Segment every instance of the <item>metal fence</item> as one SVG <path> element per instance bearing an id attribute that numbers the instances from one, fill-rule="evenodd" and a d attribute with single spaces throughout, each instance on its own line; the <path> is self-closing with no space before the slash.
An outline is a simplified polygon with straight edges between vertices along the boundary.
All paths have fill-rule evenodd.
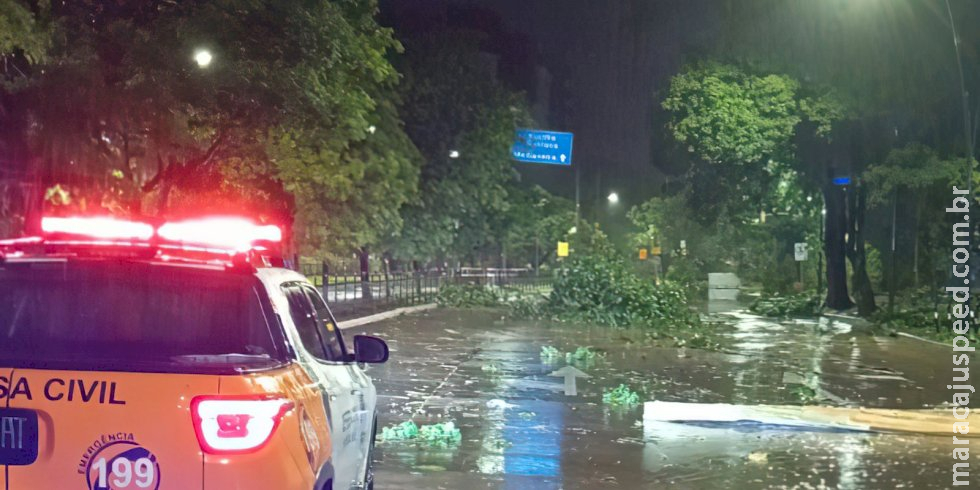
<path id="1" fill-rule="evenodd" d="M 323 296 L 339 320 L 385 311 L 400 307 L 426 304 L 435 302 L 440 289 L 448 285 L 477 285 L 503 288 L 526 293 L 547 291 L 552 282 L 550 276 L 538 276 L 534 271 L 526 269 L 464 268 L 458 270 L 406 271 L 383 273 L 370 273 L 364 278 L 346 268 L 341 269 L 341 273 L 334 273 L 328 264 L 300 263 L 300 272 L 309 278 L 314 285 L 321 289 Z"/>

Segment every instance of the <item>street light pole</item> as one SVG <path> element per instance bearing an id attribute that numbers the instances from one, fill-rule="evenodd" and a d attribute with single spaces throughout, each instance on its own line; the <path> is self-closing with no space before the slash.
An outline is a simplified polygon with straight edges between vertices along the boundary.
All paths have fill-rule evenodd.
<path id="1" fill-rule="evenodd" d="M 581 212 L 580 207 L 580 169 L 577 164 L 575 167 L 575 211 L 576 213 L 574 227 L 578 230 L 580 223 L 580 218 Z"/>
<path id="2" fill-rule="evenodd" d="M 822 297 L 823 281 L 824 270 L 823 261 L 826 249 L 825 238 L 826 214 L 826 202 L 821 210 L 820 241 L 822 248 L 818 257 L 818 271 L 817 276 L 818 284 L 817 291 L 818 297 Z"/>
<path id="3" fill-rule="evenodd" d="M 967 181 L 970 198 L 972 202 L 973 192 L 973 157 L 974 151 L 969 108 L 969 94 L 966 89 L 964 71 L 962 63 L 960 47 L 960 40 L 957 34 L 954 18 L 949 0 L 945 1 L 950 21 L 950 26 L 952 31 L 961 87 L 962 108 L 963 110 L 965 143 L 967 151 Z"/>

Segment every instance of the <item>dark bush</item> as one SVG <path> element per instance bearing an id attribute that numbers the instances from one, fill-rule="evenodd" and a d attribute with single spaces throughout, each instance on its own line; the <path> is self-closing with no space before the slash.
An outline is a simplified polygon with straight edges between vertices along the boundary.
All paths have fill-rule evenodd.
<path id="1" fill-rule="evenodd" d="M 754 313 L 764 316 L 775 317 L 811 316 L 820 314 L 821 302 L 820 298 L 813 293 L 802 293 L 794 295 L 787 295 L 783 296 L 779 295 L 764 296 L 756 300 L 750 305 L 749 310 Z"/>
<path id="2" fill-rule="evenodd" d="M 502 302 L 502 296 L 493 288 L 487 287 L 480 285 L 447 285 L 440 288 L 436 301 L 440 306 L 463 307 L 487 307 L 500 306 Z"/>

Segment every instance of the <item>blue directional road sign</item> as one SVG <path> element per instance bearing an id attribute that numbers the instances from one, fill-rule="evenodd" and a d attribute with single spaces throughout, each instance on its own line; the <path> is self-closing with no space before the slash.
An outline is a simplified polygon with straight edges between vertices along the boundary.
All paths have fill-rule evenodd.
<path id="1" fill-rule="evenodd" d="M 516 133 L 516 138 L 511 150 L 513 159 L 523 162 L 570 166 L 572 162 L 573 133 L 519 129 Z"/>

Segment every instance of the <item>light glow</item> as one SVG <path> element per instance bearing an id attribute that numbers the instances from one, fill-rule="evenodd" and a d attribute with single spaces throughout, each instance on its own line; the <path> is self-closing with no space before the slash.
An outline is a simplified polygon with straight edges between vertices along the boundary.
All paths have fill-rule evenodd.
<path id="1" fill-rule="evenodd" d="M 209 50 L 201 50 L 195 51 L 194 59 L 198 66 L 202 68 L 209 66 L 212 61 L 213 57 Z"/>
<path id="2" fill-rule="evenodd" d="M 208 218 L 166 223 L 157 230 L 158 236 L 164 240 L 179 243 L 241 251 L 250 250 L 256 242 L 282 242 L 282 231 L 275 225 L 259 225 L 247 219 L 232 217 L 214 217 Z"/>
<path id="3" fill-rule="evenodd" d="M 42 231 L 46 234 L 63 234 L 88 237 L 101 240 L 148 240 L 154 235 L 154 228 L 150 224 L 105 217 L 72 217 L 68 218 L 54 217 L 43 217 L 41 221 Z"/>
<path id="4" fill-rule="evenodd" d="M 240 454 L 258 451 L 270 440 L 284 415 L 294 407 L 293 402 L 280 397 L 244 396 L 199 396 L 192 400 L 191 409 L 195 430 L 201 449 L 208 454 Z"/>

